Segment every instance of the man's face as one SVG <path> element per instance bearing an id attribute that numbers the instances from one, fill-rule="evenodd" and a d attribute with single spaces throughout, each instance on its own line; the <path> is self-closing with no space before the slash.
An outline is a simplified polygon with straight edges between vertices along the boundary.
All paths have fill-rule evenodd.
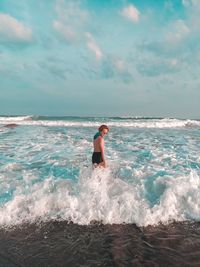
<path id="1" fill-rule="evenodd" d="M 107 129 L 103 129 L 101 132 L 102 137 L 106 135 L 108 132 L 108 130 Z"/>

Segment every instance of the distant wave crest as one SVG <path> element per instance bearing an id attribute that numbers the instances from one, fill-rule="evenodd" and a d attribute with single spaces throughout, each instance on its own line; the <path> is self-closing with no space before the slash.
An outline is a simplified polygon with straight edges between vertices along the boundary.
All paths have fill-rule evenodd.
<path id="1" fill-rule="evenodd" d="M 3 124 L 17 122 L 25 121 L 29 121 L 34 119 L 34 116 L 1 116 L 0 119 L 0 123 Z"/>
<path id="2" fill-rule="evenodd" d="M 100 124 L 105 123 L 112 127 L 122 127 L 145 128 L 172 128 L 195 127 L 200 127 L 200 121 L 196 120 L 186 120 L 166 118 L 161 119 L 157 118 L 139 118 L 130 118 L 124 119 L 117 118 L 119 119 L 113 118 L 80 118 L 76 119 L 75 117 L 73 118 L 61 117 L 59 120 L 59 117 L 55 117 L 55 119 L 52 117 L 28 116 L 14 116 L 9 117 L 3 116 L 5 117 L 0 117 L 0 124 L 7 124 L 14 123 L 20 125 L 25 125 L 46 126 L 51 127 L 55 126 L 64 127 L 98 127 Z"/>

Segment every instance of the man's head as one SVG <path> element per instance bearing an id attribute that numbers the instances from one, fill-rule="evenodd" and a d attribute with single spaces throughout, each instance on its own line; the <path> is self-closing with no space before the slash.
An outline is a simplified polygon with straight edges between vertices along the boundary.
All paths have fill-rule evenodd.
<path id="1" fill-rule="evenodd" d="M 103 136 L 109 132 L 109 127 L 106 125 L 102 125 L 99 127 L 99 131 L 101 134 L 101 136 Z"/>

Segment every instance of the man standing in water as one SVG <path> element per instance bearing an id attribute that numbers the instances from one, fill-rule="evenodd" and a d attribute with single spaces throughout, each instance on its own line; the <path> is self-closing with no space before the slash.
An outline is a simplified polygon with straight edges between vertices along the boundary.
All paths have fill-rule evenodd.
<path id="1" fill-rule="evenodd" d="M 98 130 L 99 130 L 95 135 L 93 141 L 94 153 L 93 151 L 92 160 L 93 166 L 96 167 L 98 166 L 106 168 L 107 166 L 105 158 L 104 147 L 104 136 L 108 133 L 109 129 L 107 125 L 101 125 Z"/>

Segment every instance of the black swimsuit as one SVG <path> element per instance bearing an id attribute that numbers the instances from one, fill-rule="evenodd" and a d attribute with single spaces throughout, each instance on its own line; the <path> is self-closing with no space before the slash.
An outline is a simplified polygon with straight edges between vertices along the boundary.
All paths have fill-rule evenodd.
<path id="1" fill-rule="evenodd" d="M 93 152 L 92 157 L 92 162 L 93 164 L 97 163 L 95 164 L 100 164 L 102 161 L 103 163 L 103 161 L 102 157 L 101 152 Z M 94 140 L 100 136 L 100 134 L 101 133 L 97 132 L 94 137 Z"/>
<path id="2" fill-rule="evenodd" d="M 95 163 L 98 164 L 102 162 L 103 162 L 101 154 L 101 152 L 93 152 L 92 157 L 92 163 L 95 164 Z"/>

